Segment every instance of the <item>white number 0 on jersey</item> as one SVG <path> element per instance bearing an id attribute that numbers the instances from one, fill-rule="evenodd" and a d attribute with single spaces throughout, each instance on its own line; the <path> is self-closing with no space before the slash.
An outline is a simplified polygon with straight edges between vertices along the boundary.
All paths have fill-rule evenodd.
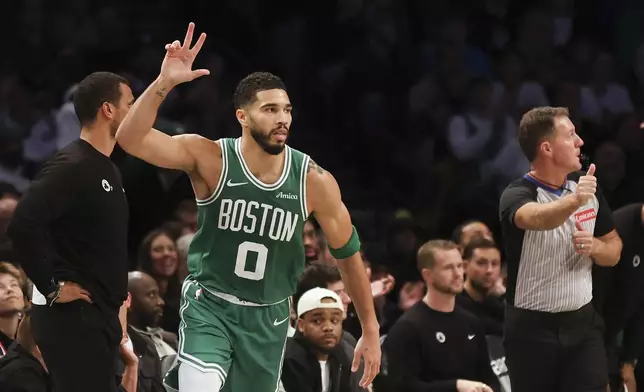
<path id="1" fill-rule="evenodd" d="M 245 279 L 257 281 L 262 280 L 264 277 L 267 259 L 268 249 L 265 245 L 253 242 L 247 241 L 239 244 L 234 272 L 238 276 Z M 247 270 L 246 267 L 249 252 L 253 252 L 257 254 L 257 261 L 254 270 Z"/>

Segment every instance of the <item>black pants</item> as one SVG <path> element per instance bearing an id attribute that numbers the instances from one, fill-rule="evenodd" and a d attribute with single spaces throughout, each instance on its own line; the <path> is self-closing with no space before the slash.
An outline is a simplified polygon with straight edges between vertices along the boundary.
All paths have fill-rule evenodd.
<path id="1" fill-rule="evenodd" d="M 603 322 L 590 304 L 576 311 L 557 313 L 531 311 L 508 306 L 506 310 L 504 344 L 512 391 L 526 392 L 605 392 L 608 384 L 608 374 L 606 352 L 603 340 Z"/>
<path id="2" fill-rule="evenodd" d="M 55 304 L 51 307 L 43 306 L 34 306 L 32 313 L 32 330 L 33 334 L 53 381 L 54 390 L 63 392 L 117 392 L 118 388 L 116 365 L 118 357 L 118 348 L 121 336 L 118 313 L 107 315 L 96 306 L 80 300 L 64 304 Z"/>

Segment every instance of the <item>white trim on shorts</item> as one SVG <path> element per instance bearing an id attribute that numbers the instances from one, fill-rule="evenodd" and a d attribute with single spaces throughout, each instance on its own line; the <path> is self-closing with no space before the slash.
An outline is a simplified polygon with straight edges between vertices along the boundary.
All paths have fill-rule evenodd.
<path id="1" fill-rule="evenodd" d="M 211 372 L 218 373 L 225 383 L 227 372 L 219 365 L 215 363 L 206 363 L 184 351 L 184 345 L 185 337 L 184 330 L 186 326 L 183 316 L 184 311 L 189 307 L 189 302 L 186 298 L 186 294 L 191 285 L 197 282 L 186 279 L 184 282 L 182 290 L 182 295 L 184 302 L 179 311 L 181 320 L 178 331 L 179 335 L 179 348 L 177 356 L 181 361 L 181 365 L 185 363 L 203 372 Z"/>

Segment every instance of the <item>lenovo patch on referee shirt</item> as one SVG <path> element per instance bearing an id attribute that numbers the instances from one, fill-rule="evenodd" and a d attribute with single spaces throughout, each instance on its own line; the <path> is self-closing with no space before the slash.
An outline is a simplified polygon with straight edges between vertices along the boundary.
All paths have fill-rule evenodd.
<path id="1" fill-rule="evenodd" d="M 596 219 L 596 212 L 594 208 L 592 208 L 576 213 L 575 215 L 575 219 L 580 223 L 582 223 L 591 220 Z"/>

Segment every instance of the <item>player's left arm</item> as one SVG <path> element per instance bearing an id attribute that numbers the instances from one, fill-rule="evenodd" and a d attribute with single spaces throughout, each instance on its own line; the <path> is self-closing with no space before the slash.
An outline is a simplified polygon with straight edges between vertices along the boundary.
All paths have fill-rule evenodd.
<path id="1" fill-rule="evenodd" d="M 356 309 L 362 326 L 363 336 L 356 349 L 356 357 L 358 364 L 354 359 L 353 370 L 357 370 L 361 354 L 365 359 L 365 374 L 361 382 L 361 386 L 366 387 L 379 371 L 380 360 L 379 327 L 376 317 L 370 283 L 360 253 L 360 243 L 356 230 L 352 224 L 349 212 L 342 201 L 339 187 L 334 177 L 328 172 L 316 164 L 313 160 L 309 160 L 307 171 L 307 205 L 320 225 L 327 239 L 331 254 L 337 259 L 343 281 Z"/>
<path id="2" fill-rule="evenodd" d="M 309 160 L 307 179 L 307 194 L 309 207 L 327 239 L 331 254 L 337 259 L 344 283 L 354 303 L 364 331 L 378 333 L 378 324 L 375 313 L 370 285 L 360 252 L 360 241 L 351 220 L 349 212 L 342 201 L 339 187 L 334 177 L 328 172 L 316 164 L 313 160 Z"/>
<path id="3" fill-rule="evenodd" d="M 590 255 L 596 264 L 600 266 L 613 266 L 617 264 L 620 258 L 622 247 L 622 241 L 615 228 L 611 210 L 601 190 L 598 185 L 596 194 L 599 204 L 599 209 L 596 220 L 591 254 Z"/>

